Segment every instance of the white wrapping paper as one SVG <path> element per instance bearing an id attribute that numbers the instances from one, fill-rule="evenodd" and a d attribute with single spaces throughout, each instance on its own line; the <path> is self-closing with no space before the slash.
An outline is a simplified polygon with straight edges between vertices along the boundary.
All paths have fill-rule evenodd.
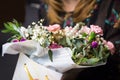
<path id="1" fill-rule="evenodd" d="M 11 80 L 29 80 L 28 74 L 26 73 L 24 68 L 24 64 L 26 64 L 29 71 L 33 79 L 44 80 L 46 80 L 45 77 L 47 75 L 49 80 L 61 80 L 62 74 L 55 71 L 49 69 L 39 64 L 38 64 L 29 58 L 24 54 L 21 53 L 18 59 L 17 65 L 15 69 L 14 76 L 13 74 L 13 79 Z"/>
<path id="2" fill-rule="evenodd" d="M 29 40 L 29 41 L 20 42 L 12 43 L 7 43 L 3 45 L 3 56 L 5 53 L 9 54 L 13 54 L 22 53 L 30 55 L 30 58 L 41 65 L 45 66 L 46 67 L 55 71 L 62 73 L 73 68 L 82 68 L 93 67 L 101 65 L 104 65 L 102 64 L 101 64 L 93 66 L 80 66 L 74 63 L 71 58 L 72 54 L 70 49 L 68 48 L 60 48 L 51 50 L 53 51 L 53 62 L 50 61 L 48 53 L 48 49 L 46 48 L 41 47 L 37 42 Z"/>

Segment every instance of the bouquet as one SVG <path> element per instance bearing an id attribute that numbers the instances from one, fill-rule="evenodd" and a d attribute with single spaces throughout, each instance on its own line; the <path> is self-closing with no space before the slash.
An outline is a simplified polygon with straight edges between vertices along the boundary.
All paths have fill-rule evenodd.
<path id="1" fill-rule="evenodd" d="M 55 49 L 67 47 L 71 49 L 72 53 L 70 54 L 72 55 L 71 58 L 73 61 L 75 63 L 79 65 L 91 66 L 94 65 L 104 63 L 106 62 L 107 58 L 109 55 L 114 53 L 115 49 L 113 43 L 109 41 L 106 41 L 103 37 L 103 31 L 100 26 L 94 25 L 90 25 L 90 27 L 86 26 L 85 24 L 81 22 L 77 23 L 74 27 L 70 27 L 66 26 L 65 28 L 60 28 L 62 27 L 58 24 L 51 25 L 47 26 L 42 25 L 42 24 L 44 20 L 42 19 L 36 23 L 34 22 L 26 28 L 21 26 L 15 19 L 13 22 L 9 22 L 4 24 L 6 28 L 6 29 L 1 32 L 8 33 L 13 33 L 13 36 L 8 40 L 11 40 L 13 42 L 19 42 L 29 40 L 33 40 L 39 43 L 39 45 L 43 47 L 48 49 L 48 53 L 51 61 L 53 61 L 52 55 L 53 57 L 52 50 L 54 50 Z"/>

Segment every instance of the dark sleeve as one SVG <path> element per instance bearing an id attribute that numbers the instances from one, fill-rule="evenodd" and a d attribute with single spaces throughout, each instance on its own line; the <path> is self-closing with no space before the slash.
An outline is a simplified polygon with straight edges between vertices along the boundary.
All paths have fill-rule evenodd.
<path id="1" fill-rule="evenodd" d="M 115 23 L 118 19 L 120 16 L 119 17 L 120 9 L 120 5 L 117 4 L 120 4 L 120 0 L 112 0 L 114 1 L 112 6 L 111 4 L 110 7 L 111 8 L 108 12 L 107 19 L 106 17 L 107 22 L 105 21 L 104 31 L 105 35 L 105 38 L 108 40 L 112 41 L 114 44 L 116 49 L 116 53 L 119 54 L 120 54 L 120 28 L 115 28 L 113 27 Z"/>
<path id="2" fill-rule="evenodd" d="M 120 0 L 106 0 L 102 2 L 98 15 L 96 22 L 97 25 L 101 26 L 104 32 L 104 37 L 105 39 L 113 42 L 116 48 L 116 53 L 119 53 L 120 55 L 120 29 L 119 28 L 115 28 L 113 27 L 115 22 L 118 20 L 117 16 L 119 15 L 120 11 L 120 5 L 117 4 L 120 4 Z"/>
<path id="3" fill-rule="evenodd" d="M 118 15 L 120 12 L 120 5 L 116 5 L 116 4 L 120 4 L 120 0 L 105 0 L 104 2 L 103 0 L 103 5 L 101 6 L 101 10 L 99 11 L 98 18 L 96 22 L 96 24 L 101 26 L 104 32 L 104 38 L 108 41 L 109 41 L 113 42 L 116 50 L 115 49 L 115 53 L 114 55 L 110 55 L 107 62 L 107 65 L 104 65 L 108 67 L 106 68 L 105 68 L 108 73 L 114 73 L 118 74 L 116 75 L 120 74 L 118 71 L 120 70 L 119 65 L 120 67 L 120 30 L 119 28 L 115 28 L 113 27 L 115 22 L 119 19 L 115 16 Z M 108 69 L 110 68 L 111 70 Z M 113 74 L 109 74 L 111 75 Z"/>

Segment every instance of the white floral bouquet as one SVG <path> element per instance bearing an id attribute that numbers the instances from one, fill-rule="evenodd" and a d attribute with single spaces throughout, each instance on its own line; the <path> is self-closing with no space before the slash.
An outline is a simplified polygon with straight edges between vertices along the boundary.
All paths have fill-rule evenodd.
<path id="1" fill-rule="evenodd" d="M 107 57 L 111 54 L 113 54 L 115 49 L 113 43 L 109 41 L 107 41 L 101 36 L 103 36 L 103 32 L 101 28 L 102 27 L 100 27 L 96 25 L 90 25 L 90 27 L 87 26 L 82 23 L 81 22 L 76 24 L 74 27 L 70 27 L 66 26 L 66 27 L 62 29 L 60 25 L 58 24 L 51 25 L 47 26 L 43 26 L 42 24 L 43 20 L 41 19 L 38 23 L 34 23 L 34 22 L 26 28 L 21 26 L 15 19 L 13 22 L 9 22 L 4 24 L 6 28 L 6 29 L 1 32 L 7 33 L 10 32 L 15 34 L 11 37 L 11 41 L 14 42 L 19 42 L 29 40 L 33 40 L 38 42 L 40 46 L 41 46 L 48 49 L 48 53 L 51 61 L 53 61 L 52 55 L 53 57 L 52 50 L 60 48 L 64 48 L 66 47 L 70 48 L 72 53 L 70 54 L 72 55 L 71 58 L 75 64 L 85 66 L 90 66 L 98 64 L 105 63 L 107 59 Z"/>

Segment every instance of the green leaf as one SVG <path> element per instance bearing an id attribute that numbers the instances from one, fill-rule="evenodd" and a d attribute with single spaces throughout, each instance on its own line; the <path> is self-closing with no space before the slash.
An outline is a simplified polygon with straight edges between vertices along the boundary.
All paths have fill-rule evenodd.
<path id="1" fill-rule="evenodd" d="M 103 55 L 103 51 L 104 47 L 101 45 L 100 44 L 99 56 L 102 60 L 103 56 L 102 53 Z"/>
<path id="2" fill-rule="evenodd" d="M 72 58 L 75 59 L 76 59 L 76 48 L 75 46 L 72 50 Z"/>
<path id="3" fill-rule="evenodd" d="M 69 46 L 72 46 L 72 44 L 69 38 L 67 37 L 66 36 L 66 41 Z"/>
<path id="4" fill-rule="evenodd" d="M 16 20 L 13 20 L 13 22 L 9 22 L 5 23 L 4 24 L 5 29 L 0 32 L 6 33 L 19 34 L 19 29 L 17 28 L 21 26 L 20 25 Z"/>
<path id="5" fill-rule="evenodd" d="M 13 23 L 18 27 L 22 26 L 21 25 L 21 23 L 20 23 L 15 19 L 13 19 Z"/>
<path id="6" fill-rule="evenodd" d="M 80 64 L 78 65 L 82 64 L 86 64 L 88 59 L 83 57 L 82 57 L 78 60 L 77 64 Z"/>
<path id="7" fill-rule="evenodd" d="M 99 60 L 99 58 L 92 58 L 88 60 L 88 64 L 94 64 L 98 62 Z"/>
<path id="8" fill-rule="evenodd" d="M 95 39 L 96 34 L 94 33 L 96 32 L 91 32 L 88 39 L 89 39 L 90 43 L 93 39 Z"/>
<path id="9" fill-rule="evenodd" d="M 88 35 L 85 33 L 83 33 L 82 36 L 85 37 Z"/>
<path id="10" fill-rule="evenodd" d="M 85 46 L 82 50 L 83 52 L 83 56 L 87 55 L 86 54 Z"/>
<path id="11" fill-rule="evenodd" d="M 98 53 L 99 55 L 99 53 L 97 49 L 93 48 L 93 52 L 95 56 L 95 57 L 99 57 Z"/>
<path id="12" fill-rule="evenodd" d="M 5 33 L 11 32 L 8 30 L 3 30 L 0 32 Z"/>
<path id="13" fill-rule="evenodd" d="M 11 32 L 11 30 L 15 30 L 13 28 L 9 23 L 8 21 L 8 23 L 4 23 L 4 26 L 7 31 L 8 29 L 8 32 Z"/>
<path id="14" fill-rule="evenodd" d="M 49 49 L 48 53 L 49 55 L 50 60 L 53 62 L 53 54 L 51 50 Z"/>

